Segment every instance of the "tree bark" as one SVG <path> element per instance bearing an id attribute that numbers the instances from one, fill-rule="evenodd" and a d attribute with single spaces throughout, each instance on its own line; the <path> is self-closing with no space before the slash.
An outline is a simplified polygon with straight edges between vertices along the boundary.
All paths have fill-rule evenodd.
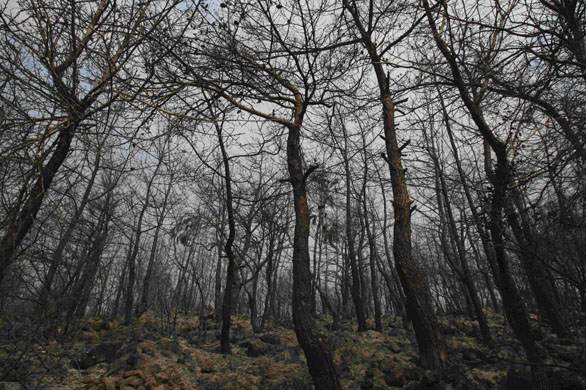
<path id="1" fill-rule="evenodd" d="M 351 189 L 351 184 L 350 163 L 348 155 L 348 135 L 343 120 L 340 114 L 341 125 L 344 135 L 344 143 L 343 156 L 345 173 L 346 191 L 346 202 L 345 206 L 346 210 L 346 237 L 348 252 L 348 257 L 350 265 L 352 281 L 350 290 L 355 308 L 359 332 L 366 331 L 366 318 L 364 310 L 363 298 L 361 294 L 361 279 L 359 273 L 359 264 L 357 264 L 357 257 L 355 249 L 355 236 L 352 228 L 352 224 Z"/>
<path id="2" fill-rule="evenodd" d="M 498 281 L 506 314 L 517 337 L 521 341 L 528 359 L 532 364 L 531 368 L 536 390 L 545 390 L 550 388 L 549 381 L 542 366 L 545 360 L 543 353 L 537 344 L 533 335 L 526 308 L 520 296 L 510 271 L 507 256 L 504 238 L 503 211 L 506 199 L 508 187 L 511 182 L 511 173 L 507 157 L 506 144 L 498 139 L 485 121 L 482 111 L 470 94 L 460 71 L 456 58 L 439 33 L 428 0 L 422 0 L 433 37 L 438 48 L 448 63 L 455 84 L 462 100 L 487 145 L 491 147 L 485 151 L 485 170 L 493 186 L 493 195 L 490 207 L 490 216 L 489 227 L 494 247 L 497 266 L 495 277 Z M 490 165 L 490 149 L 493 150 L 497 158 L 497 164 L 494 172 Z"/>
<path id="3" fill-rule="evenodd" d="M 483 342 L 487 345 L 492 345 L 492 339 L 486 316 L 482 308 L 474 282 L 473 282 L 466 256 L 464 244 L 458 236 L 458 232 L 443 170 L 436 152 L 433 139 L 427 139 L 430 148 L 429 153 L 434 165 L 439 186 L 438 203 L 440 210 L 440 216 L 444 215 L 442 208 L 445 209 L 445 217 L 446 215 L 451 240 L 454 244 L 459 262 L 459 266 L 454 268 L 459 275 L 467 293 L 466 296 L 470 302 L 474 313 L 479 323 Z"/>
<path id="4" fill-rule="evenodd" d="M 70 150 L 72 141 L 77 127 L 76 121 L 70 123 L 61 130 L 60 130 L 54 151 L 46 165 L 42 167 L 35 183 L 28 194 L 24 204 L 17 204 L 9 214 L 6 225 L 3 229 L 5 233 L 0 243 L 0 285 L 8 273 L 9 267 L 14 260 L 17 250 L 30 230 L 42 205 L 43 200 L 55 177 L 59 169 L 65 160 Z"/>
<path id="5" fill-rule="evenodd" d="M 149 309 L 150 288 L 154 263 L 155 260 L 160 232 L 166 213 L 170 193 L 172 188 L 173 175 L 171 172 L 169 179 L 169 183 L 165 192 L 161 213 L 157 221 L 157 226 L 156 226 L 148 262 L 143 284 L 143 288 L 141 296 L 141 300 L 139 310 L 139 315 L 145 312 Z"/>
<path id="6" fill-rule="evenodd" d="M 294 122 L 288 125 L 287 156 L 288 169 L 293 192 L 295 215 L 295 228 L 293 242 L 293 302 L 292 307 L 294 324 L 298 341 L 306 356 L 308 367 L 316 389 L 325 390 L 341 390 L 341 386 L 329 351 L 318 331 L 312 312 L 311 303 L 312 288 L 309 249 L 310 218 L 306 193 L 306 181 L 309 170 L 305 172 L 303 168 L 300 141 L 300 136 L 305 108 L 301 101 L 301 94 L 296 91 L 296 106 Z"/>
<path id="7" fill-rule="evenodd" d="M 237 266 L 233 248 L 236 232 L 233 204 L 232 183 L 230 169 L 229 158 L 224 143 L 221 125 L 214 120 L 214 125 L 216 129 L 224 167 L 224 177 L 226 192 L 226 207 L 228 219 L 229 233 L 224 248 L 228 261 L 227 274 L 222 306 L 222 321 L 220 343 L 220 349 L 223 354 L 231 354 L 230 341 L 231 316 L 233 308 L 235 285 L 237 278 Z M 210 104 L 210 111 L 212 110 Z"/>
<path id="8" fill-rule="evenodd" d="M 100 168 L 101 154 L 100 152 L 101 144 L 95 157 L 94 167 L 92 170 L 90 178 L 78 207 L 77 208 L 67 228 L 55 250 L 50 263 L 49 269 L 42 288 L 39 303 L 39 309 L 41 313 L 46 312 L 48 303 L 51 297 L 53 281 L 60 266 L 62 261 L 63 252 L 68 243 L 69 243 L 73 233 L 89 201 L 89 198 L 98 173 Z"/>
<path id="9" fill-rule="evenodd" d="M 359 32 L 363 45 L 367 51 L 377 78 L 382 108 L 385 144 L 387 155 L 383 155 L 389 167 L 393 194 L 393 207 L 395 216 L 393 253 L 397 272 L 406 296 L 406 309 L 415 331 L 422 366 L 428 368 L 439 368 L 444 365 L 446 358 L 442 339 L 434 312 L 428 287 L 425 281 L 425 277 L 413 259 L 411 251 L 411 206 L 413 202 L 410 198 L 407 187 L 405 172 L 402 165 L 401 154 L 398 143 L 394 119 L 395 107 L 390 90 L 389 79 L 385 73 L 375 44 L 371 39 L 371 35 L 363 25 L 357 10 L 348 0 L 344 0 L 344 6 L 349 12 Z"/>
<path id="10" fill-rule="evenodd" d="M 377 268 L 376 261 L 377 263 L 376 239 L 375 241 L 374 226 L 371 230 L 368 213 L 367 200 L 366 185 L 368 178 L 368 162 L 365 157 L 364 168 L 362 196 L 362 200 L 364 216 L 364 225 L 366 232 L 369 248 L 369 258 L 371 277 L 371 287 L 374 306 L 375 324 L 375 330 L 382 332 L 382 317 L 380 300 L 378 287 Z M 366 150 L 365 140 L 363 136 L 363 143 Z"/>

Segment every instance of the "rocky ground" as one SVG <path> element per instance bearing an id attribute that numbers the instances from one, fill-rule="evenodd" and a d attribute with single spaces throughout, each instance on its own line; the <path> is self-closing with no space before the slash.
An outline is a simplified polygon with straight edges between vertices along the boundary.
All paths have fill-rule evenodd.
<path id="1" fill-rule="evenodd" d="M 235 317 L 232 335 L 233 348 L 231 356 L 219 354 L 219 330 L 210 316 L 203 328 L 197 317 L 181 317 L 172 321 L 147 313 L 131 324 L 94 318 L 86 320 L 79 334 L 42 341 L 41 334 L 15 334 L 15 326 L 2 325 L 0 352 L 0 389 L 20 389 L 107 390 L 160 390 L 313 389 L 302 352 L 290 327 L 276 327 L 265 333 L 255 334 L 247 320 Z M 353 324 L 345 323 L 336 331 L 331 331 L 326 317 L 320 323 L 334 357 L 344 389 L 390 389 L 394 388 L 417 389 L 531 389 L 529 372 L 526 366 L 518 363 L 523 360 L 521 348 L 506 329 L 501 315 L 490 314 L 490 322 L 496 342 L 492 349 L 479 345 L 477 323 L 453 315 L 442 319 L 443 332 L 448 346 L 449 367 L 440 372 L 424 370 L 417 366 L 417 351 L 412 335 L 404 330 L 399 320 L 387 319 L 383 333 L 372 330 L 358 334 Z M 577 341 L 554 338 L 543 327 L 541 344 L 551 354 L 550 367 L 546 367 L 557 390 L 586 389 L 586 351 L 584 344 L 586 333 L 578 332 Z"/>

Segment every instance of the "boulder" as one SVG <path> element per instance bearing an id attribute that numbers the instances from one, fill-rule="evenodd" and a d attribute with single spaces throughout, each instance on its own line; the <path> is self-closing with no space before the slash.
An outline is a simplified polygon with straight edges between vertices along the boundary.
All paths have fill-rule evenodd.
<path id="1" fill-rule="evenodd" d="M 400 387 L 402 388 L 405 384 L 405 378 L 401 372 L 395 371 L 389 371 L 385 373 L 383 378 L 385 382 L 388 386 L 395 387 Z"/>
<path id="2" fill-rule="evenodd" d="M 272 334 L 268 333 L 260 336 L 259 339 L 265 343 L 273 345 L 280 345 L 281 343 L 281 339 L 279 335 L 277 334 Z"/>
<path id="3" fill-rule="evenodd" d="M 510 367 L 507 373 L 505 386 L 505 390 L 509 390 L 530 389 L 534 387 L 532 376 L 530 370 L 527 368 L 522 368 Z"/>
<path id="4" fill-rule="evenodd" d="M 123 341 L 115 340 L 113 341 L 106 341 L 93 348 L 88 352 L 79 360 L 73 362 L 75 367 L 81 369 L 86 369 L 103 362 L 110 363 L 121 356 L 121 351 L 124 344 Z"/>
<path id="5" fill-rule="evenodd" d="M 369 366 L 367 370 L 366 371 L 365 376 L 363 380 L 360 384 L 360 388 L 364 390 L 372 389 L 374 386 L 374 370 L 372 366 Z"/>
<path id="6" fill-rule="evenodd" d="M 586 390 L 586 380 L 575 373 L 567 370 L 562 370 L 558 369 L 553 371 L 550 376 L 551 382 L 554 388 L 562 390 Z"/>
<path id="7" fill-rule="evenodd" d="M 265 343 L 258 339 L 255 339 L 245 342 L 247 350 L 247 356 L 252 357 L 257 357 L 267 353 L 268 349 Z"/>
<path id="8" fill-rule="evenodd" d="M 421 368 L 420 368 L 416 366 L 409 368 L 405 369 L 404 374 L 405 379 L 412 381 L 413 380 L 418 380 L 422 378 L 423 374 Z"/>

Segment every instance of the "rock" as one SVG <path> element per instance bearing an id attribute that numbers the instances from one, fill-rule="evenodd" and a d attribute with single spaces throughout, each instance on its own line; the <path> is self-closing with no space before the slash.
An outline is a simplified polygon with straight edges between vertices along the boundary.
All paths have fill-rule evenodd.
<path id="1" fill-rule="evenodd" d="M 153 375 L 153 373 L 149 373 L 151 374 L 145 374 L 145 376 L 143 378 L 144 382 L 147 387 L 151 389 L 157 385 L 157 383 L 156 379 Z"/>
<path id="2" fill-rule="evenodd" d="M 576 344 L 576 341 L 571 338 L 559 338 L 558 340 L 558 344 L 564 346 L 572 346 Z"/>
<path id="3" fill-rule="evenodd" d="M 99 363 L 105 362 L 110 363 L 120 356 L 121 356 L 121 350 L 124 344 L 123 341 L 115 340 L 113 341 L 107 341 L 93 348 L 88 352 L 78 361 L 74 361 L 74 367 L 81 369 L 87 369 Z"/>
<path id="4" fill-rule="evenodd" d="M 301 361 L 301 357 L 303 353 L 301 348 L 298 346 L 292 347 L 294 348 L 289 349 L 289 356 L 287 360 L 285 360 L 289 363 L 298 363 Z"/>
<path id="5" fill-rule="evenodd" d="M 401 329 L 395 326 L 391 326 L 393 327 L 389 327 L 386 333 L 390 336 L 395 337 L 405 337 L 404 331 Z"/>
<path id="6" fill-rule="evenodd" d="M 4 386 L 5 387 L 0 387 L 1 390 L 19 390 L 23 389 L 23 388 L 20 382 L 15 382 L 9 381 L 11 382 L 0 382 L 0 386 Z"/>
<path id="7" fill-rule="evenodd" d="M 118 357 L 118 353 L 121 349 L 124 344 L 121 340 L 114 340 L 112 341 L 107 341 L 99 345 L 93 350 L 94 354 L 102 359 L 107 362 L 111 362 L 113 360 Z"/>
<path id="8" fill-rule="evenodd" d="M 229 341 L 231 342 L 229 343 L 238 343 L 246 338 L 246 336 L 244 333 L 236 331 L 232 332 L 231 332 Z"/>
<path id="9" fill-rule="evenodd" d="M 134 376 L 140 376 L 142 375 L 142 371 L 140 370 L 132 370 L 128 371 L 123 371 L 119 373 L 123 376 L 122 377 L 126 378 Z"/>
<path id="10" fill-rule="evenodd" d="M 131 376 L 133 377 L 129 377 L 124 380 L 124 384 L 130 386 L 137 387 L 143 384 L 143 381 L 140 377 L 136 376 Z"/>
<path id="11" fill-rule="evenodd" d="M 414 382 L 409 384 L 405 389 L 410 390 L 445 390 L 447 389 L 447 385 L 445 383 L 441 382 L 437 382 L 430 384 L 428 384 L 422 381 L 418 382 Z"/>
<path id="12" fill-rule="evenodd" d="M 462 334 L 461 330 L 459 329 L 459 325 L 457 321 L 455 319 L 451 318 L 446 322 L 448 323 L 443 326 L 442 333 L 445 336 L 461 336 Z"/>
<path id="13" fill-rule="evenodd" d="M 392 353 L 397 354 L 401 353 L 402 350 L 401 349 L 397 342 L 393 341 L 390 341 L 389 344 L 389 348 Z"/>
<path id="14" fill-rule="evenodd" d="M 428 386 L 433 385 L 440 382 L 442 378 L 442 373 L 438 371 L 432 370 L 426 370 L 423 374 L 422 380 L 420 380 Z"/>
<path id="15" fill-rule="evenodd" d="M 257 357 L 267 353 L 269 349 L 265 343 L 258 339 L 254 339 L 248 340 L 239 345 L 247 349 L 247 356 L 252 357 Z"/>
<path id="16" fill-rule="evenodd" d="M 146 368 L 146 372 L 147 371 L 153 375 L 162 371 L 162 369 L 160 365 L 155 363 L 153 365 L 152 363 Z"/>
<path id="17" fill-rule="evenodd" d="M 162 350 L 170 352 L 177 355 L 181 353 L 181 350 L 179 344 L 177 340 L 167 339 L 161 339 L 160 343 Z"/>
<path id="18" fill-rule="evenodd" d="M 551 388 L 562 390 L 586 390 L 586 380 L 571 372 L 571 371 L 557 369 L 547 373 Z M 530 389 L 535 388 L 530 369 L 526 368 L 522 368 L 522 369 L 511 367 L 507 373 L 505 390 Z"/>
<path id="19" fill-rule="evenodd" d="M 586 390 L 586 380 L 580 377 L 574 373 L 566 370 L 554 370 L 550 375 L 552 387 L 562 390 Z"/>
<path id="20" fill-rule="evenodd" d="M 533 327 L 531 331 L 532 334 L 536 341 L 540 341 L 544 340 L 546 335 L 544 331 L 541 328 Z"/>
<path id="21" fill-rule="evenodd" d="M 463 351 L 462 350 L 462 355 L 465 360 L 468 361 L 474 361 L 478 359 L 478 357 L 475 351 L 471 349 L 467 349 Z"/>
<path id="22" fill-rule="evenodd" d="M 505 386 L 505 390 L 509 390 L 530 389 L 534 388 L 532 377 L 530 370 L 525 368 L 521 369 L 513 367 L 510 367 L 507 373 Z"/>
<path id="23" fill-rule="evenodd" d="M 350 322 L 342 322 L 341 324 L 340 322 L 339 330 L 343 332 L 350 332 L 352 331 L 352 327 Z"/>
<path id="24" fill-rule="evenodd" d="M 385 373 L 383 378 L 385 382 L 388 386 L 395 387 L 403 387 L 406 381 L 404 376 L 403 373 L 396 371 L 389 371 Z"/>
<path id="25" fill-rule="evenodd" d="M 105 377 L 103 378 L 102 379 L 103 384 L 104 382 L 105 390 L 116 390 L 116 384 L 113 378 L 108 377 Z"/>
<path id="26" fill-rule="evenodd" d="M 451 364 L 441 371 L 441 381 L 449 383 L 454 383 L 463 378 L 465 378 L 465 372 L 467 371 L 466 367 L 462 365 Z"/>
<path id="27" fill-rule="evenodd" d="M 363 380 L 360 384 L 360 388 L 365 390 L 374 388 L 374 370 L 372 366 L 369 366 L 367 370 L 366 371 L 365 376 Z"/>
<path id="28" fill-rule="evenodd" d="M 472 349 L 466 349 L 462 351 L 462 356 L 464 360 L 466 365 L 470 367 L 477 367 L 482 365 L 483 363 L 483 357 L 485 361 L 486 360 L 484 355 L 479 351 Z"/>
<path id="29" fill-rule="evenodd" d="M 584 369 L 585 366 L 586 368 L 586 348 L 582 348 L 574 359 L 570 365 L 570 368 L 572 368 L 580 370 Z"/>
<path id="30" fill-rule="evenodd" d="M 404 374 L 405 379 L 410 381 L 417 380 L 421 379 L 421 378 L 423 374 L 421 369 L 417 367 L 411 367 L 413 368 L 409 368 L 405 369 Z"/>
<path id="31" fill-rule="evenodd" d="M 212 373 L 215 371 L 215 367 L 211 361 L 207 361 L 207 360 L 203 362 L 200 368 L 201 372 L 204 373 Z"/>
<path id="32" fill-rule="evenodd" d="M 339 335 L 335 333 L 333 334 L 332 334 L 327 337 L 325 342 L 328 347 L 328 348 L 332 354 L 342 346 L 344 345 L 344 338 Z"/>
<path id="33" fill-rule="evenodd" d="M 138 351 L 138 343 L 134 343 L 127 346 L 120 350 L 117 354 L 117 359 L 107 363 L 111 363 L 110 369 L 107 373 L 108 375 L 112 375 L 119 372 L 136 370 L 137 366 L 142 360 L 142 359 Z"/>
<path id="34" fill-rule="evenodd" d="M 281 343 L 281 339 L 279 335 L 277 334 L 267 334 L 260 335 L 259 339 L 265 343 L 273 345 L 280 345 Z"/>
<path id="35" fill-rule="evenodd" d="M 571 349 L 552 348 L 550 351 L 550 355 L 557 358 L 565 361 L 566 362 L 571 362 L 575 361 L 578 357 L 578 353 L 575 351 Z"/>
<path id="36" fill-rule="evenodd" d="M 91 376 L 87 376 L 82 378 L 81 377 L 81 382 L 87 385 L 96 385 L 99 383 L 100 379 L 96 377 Z"/>
<path id="37" fill-rule="evenodd" d="M 159 382 L 170 382 L 170 378 L 168 373 L 164 372 L 160 372 L 155 375 L 156 380 Z"/>

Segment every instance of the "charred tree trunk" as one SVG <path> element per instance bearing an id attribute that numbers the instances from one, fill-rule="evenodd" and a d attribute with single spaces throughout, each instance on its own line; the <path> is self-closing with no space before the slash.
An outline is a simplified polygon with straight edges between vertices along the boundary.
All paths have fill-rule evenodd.
<path id="1" fill-rule="evenodd" d="M 35 183 L 28 194 L 25 201 L 21 204 L 16 205 L 10 212 L 5 225 L 2 229 L 5 233 L 0 242 L 0 285 L 5 278 L 8 272 L 9 267 L 14 260 L 17 250 L 30 230 L 42 205 L 43 200 L 57 173 L 69 153 L 77 126 L 77 122 L 72 122 L 61 130 L 57 139 L 54 151 L 46 165 L 41 168 Z"/>
<path id="2" fill-rule="evenodd" d="M 70 241 L 74 231 L 89 201 L 89 198 L 98 173 L 100 168 L 101 155 L 100 150 L 98 150 L 96 156 L 93 169 L 90 178 L 78 207 L 75 212 L 52 257 L 48 272 L 41 292 L 39 303 L 39 311 L 42 313 L 48 309 L 47 304 L 51 297 L 53 282 L 58 270 L 61 265 L 64 249 Z"/>
<path id="3" fill-rule="evenodd" d="M 350 290 L 355 308 L 359 332 L 366 331 L 366 319 L 363 302 L 360 273 L 358 261 L 355 248 L 355 236 L 352 228 L 352 224 L 351 189 L 351 182 L 350 163 L 348 155 L 348 137 L 343 120 L 340 115 L 341 126 L 344 134 L 344 143 L 343 156 L 345 173 L 346 191 L 346 237 L 348 252 L 348 258 L 350 265 L 352 281 Z"/>
<path id="4" fill-rule="evenodd" d="M 294 122 L 288 125 L 287 156 L 288 169 L 293 192 L 295 215 L 295 228 L 293 242 L 293 301 L 292 305 L 293 317 L 297 339 L 306 356 L 308 367 L 316 389 L 325 390 L 342 390 L 338 379 L 331 355 L 318 331 L 312 312 L 311 304 L 312 286 L 309 250 L 310 218 L 306 193 L 306 180 L 308 176 L 315 167 L 308 169 L 305 173 L 302 164 L 302 158 L 300 140 L 304 109 L 300 92 L 296 92 L 296 106 Z"/>
<path id="5" fill-rule="evenodd" d="M 374 305 L 375 325 L 375 329 L 380 332 L 382 332 L 382 317 L 380 299 L 378 287 L 378 280 L 376 271 L 377 269 L 377 256 L 375 235 L 374 230 L 374 226 L 371 230 L 369 215 L 366 189 L 366 185 L 368 178 L 368 162 L 365 157 L 364 165 L 364 169 L 362 195 L 362 201 L 364 216 L 364 227 L 366 232 L 369 248 L 369 258 L 371 277 L 371 282 L 372 296 Z M 366 152 L 366 142 L 363 136 L 363 144 L 365 148 L 365 154 Z"/>
<path id="6" fill-rule="evenodd" d="M 171 173 L 168 186 L 165 192 L 161 213 L 158 219 L 152 244 L 146 271 L 143 283 L 143 288 L 141 296 L 141 300 L 139 310 L 139 315 L 147 311 L 149 308 L 150 291 L 152 275 L 158 244 L 160 232 L 165 216 L 169 197 L 172 187 L 172 182 L 173 174 Z"/>
<path id="7" fill-rule="evenodd" d="M 344 0 L 344 6 L 351 15 L 364 47 L 367 51 L 376 75 L 378 83 L 381 103 L 387 156 L 383 155 L 390 169 L 393 197 L 393 207 L 395 216 L 393 253 L 396 267 L 406 298 L 406 308 L 413 325 L 418 345 L 421 363 L 425 368 L 439 368 L 443 366 L 446 359 L 443 343 L 433 308 L 429 291 L 425 280 L 425 276 L 415 263 L 411 251 L 411 226 L 410 221 L 413 201 L 409 197 L 406 180 L 405 171 L 402 165 L 401 154 L 398 143 L 394 119 L 395 107 L 390 90 L 389 79 L 383 70 L 382 60 L 372 39 L 369 31 L 365 28 L 354 4 Z"/>
<path id="8" fill-rule="evenodd" d="M 226 206 L 229 230 L 227 239 L 224 248 L 228 261 L 227 274 L 222 306 L 222 321 L 220 343 L 220 349 L 223 354 L 231 354 L 230 341 L 231 314 L 233 309 L 235 286 L 237 279 L 237 266 L 233 247 L 236 231 L 235 220 L 233 206 L 232 183 L 230 169 L 229 158 L 224 144 L 221 125 L 214 120 L 214 125 L 216 129 L 224 167 L 224 177 L 226 192 Z"/>
<path id="9" fill-rule="evenodd" d="M 462 101 L 466 107 L 489 149 L 485 148 L 485 170 L 493 186 L 493 193 L 490 209 L 489 228 L 495 252 L 496 270 L 495 278 L 498 282 L 500 289 L 506 314 L 517 337 L 522 343 L 528 359 L 532 364 L 531 369 L 536 389 L 542 390 L 551 389 L 550 384 L 542 365 L 546 361 L 543 352 L 538 346 L 533 334 L 526 308 L 510 272 L 504 237 L 505 229 L 503 223 L 503 214 L 508 188 L 512 180 L 512 175 L 508 161 L 506 144 L 499 140 L 494 134 L 486 122 L 481 109 L 471 95 L 461 74 L 456 58 L 439 33 L 428 0 L 422 0 L 430 27 L 437 46 L 449 65 L 454 82 L 458 90 Z M 493 171 L 490 165 L 490 148 L 494 151 L 497 159 L 496 169 Z"/>
<path id="10" fill-rule="evenodd" d="M 221 308 L 223 299 L 222 296 L 222 255 L 224 247 L 222 237 L 221 238 L 222 232 L 221 234 L 222 226 L 216 228 L 216 237 L 217 259 L 215 274 L 214 295 L 215 320 L 218 324 L 222 321 Z"/>
<path id="11" fill-rule="evenodd" d="M 428 141 L 430 157 L 433 161 L 437 177 L 438 205 L 440 209 L 440 215 L 443 220 L 444 212 L 447 219 L 447 223 L 451 240 L 455 247 L 459 263 L 457 267 L 454 263 L 454 270 L 458 273 L 462 283 L 466 290 L 467 305 L 472 308 L 472 311 L 478 320 L 483 342 L 487 345 L 492 345 L 492 339 L 487 319 L 479 299 L 476 287 L 472 279 L 465 251 L 464 242 L 459 238 L 456 223 L 449 196 L 443 169 L 436 151 L 433 139 L 428 139 L 426 134 L 426 140 Z"/>
<path id="12" fill-rule="evenodd" d="M 566 319 L 567 317 L 566 313 L 558 299 L 552 279 L 538 254 L 539 245 L 535 240 L 531 230 L 530 224 L 526 219 L 518 191 L 512 190 L 512 198 L 505 206 L 507 218 L 520 248 L 520 257 L 526 271 L 531 289 L 542 312 L 550 324 L 554 333 L 560 337 L 573 338 Z M 513 203 L 516 203 L 519 212 L 516 211 Z"/>

